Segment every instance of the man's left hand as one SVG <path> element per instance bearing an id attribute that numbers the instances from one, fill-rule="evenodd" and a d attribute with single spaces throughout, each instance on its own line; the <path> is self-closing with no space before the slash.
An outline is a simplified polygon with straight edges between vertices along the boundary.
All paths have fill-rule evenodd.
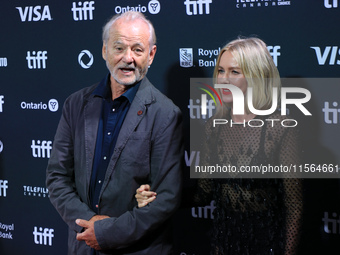
<path id="1" fill-rule="evenodd" d="M 97 250 L 101 250 L 96 238 L 94 228 L 94 221 L 88 221 L 80 219 L 78 219 L 76 220 L 76 224 L 77 224 L 85 229 L 84 232 L 80 233 L 78 233 L 76 239 L 79 241 L 85 241 L 86 244 L 92 248 L 93 248 Z"/>

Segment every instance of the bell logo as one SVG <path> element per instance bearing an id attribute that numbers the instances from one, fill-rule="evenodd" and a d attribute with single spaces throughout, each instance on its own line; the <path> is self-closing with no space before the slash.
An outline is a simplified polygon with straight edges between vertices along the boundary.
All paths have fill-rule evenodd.
<path id="1" fill-rule="evenodd" d="M 78 56 L 78 62 L 81 66 L 82 68 L 87 69 L 91 67 L 94 61 L 94 58 L 90 51 L 86 50 L 82 50 L 80 54 Z M 86 65 L 83 61 L 84 57 L 88 59 L 88 61 Z"/>
<path id="2" fill-rule="evenodd" d="M 48 20 L 52 20 L 49 7 L 50 6 L 46 5 L 42 8 L 42 6 L 34 6 L 36 7 L 31 6 L 23 7 L 25 8 L 20 7 L 16 7 L 16 8 L 19 12 L 20 17 L 22 22 L 24 22 L 29 21 L 27 22 L 34 21 L 43 21 L 47 19 Z"/>
<path id="3" fill-rule="evenodd" d="M 52 239 L 54 236 L 54 229 L 45 228 L 39 227 L 39 232 L 38 229 L 35 225 L 33 233 L 34 237 L 34 243 L 40 245 L 47 245 L 52 246 Z"/>

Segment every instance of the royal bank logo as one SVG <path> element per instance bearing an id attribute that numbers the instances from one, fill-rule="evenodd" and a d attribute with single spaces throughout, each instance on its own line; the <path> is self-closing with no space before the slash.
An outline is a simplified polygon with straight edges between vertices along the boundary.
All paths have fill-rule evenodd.
<path id="1" fill-rule="evenodd" d="M 197 15 L 210 14 L 210 5 L 212 2 L 212 0 L 185 0 L 184 3 L 186 10 L 186 14 L 190 16 L 193 15 Z"/>
<path id="2" fill-rule="evenodd" d="M 78 62 L 81 67 L 85 69 L 89 69 L 92 65 L 94 61 L 94 58 L 91 52 L 87 50 L 82 50 L 80 54 L 78 56 Z"/>
<path id="3" fill-rule="evenodd" d="M 14 223 L 10 224 L 4 224 L 0 222 L 0 238 L 5 239 L 13 239 L 13 232 L 11 231 L 14 231 Z"/>
<path id="4" fill-rule="evenodd" d="M 180 66 L 183 67 L 192 67 L 193 65 L 193 49 L 191 48 L 180 48 L 179 50 Z"/>
<path id="5" fill-rule="evenodd" d="M 340 50 L 338 46 L 326 46 L 323 50 L 321 47 L 315 46 L 311 46 L 310 48 L 314 49 L 319 66 L 320 65 L 327 65 L 325 64 L 332 65 L 340 65 Z"/>
<path id="6" fill-rule="evenodd" d="M 330 8 L 338 8 L 339 2 L 339 0 L 324 0 L 324 7 L 329 9 Z"/>
<path id="7" fill-rule="evenodd" d="M 94 3 L 96 2 L 92 1 L 86 1 L 82 2 L 80 1 L 78 2 L 74 2 L 73 1 L 71 10 L 73 13 L 73 17 L 74 21 L 93 20 L 93 11 L 95 10 Z"/>
<path id="8" fill-rule="evenodd" d="M 57 100 L 55 99 L 50 99 L 47 104 L 42 102 L 37 103 L 31 102 L 21 102 L 20 107 L 24 110 L 51 110 L 49 111 L 54 112 L 58 111 L 59 107 L 59 104 Z"/>
<path id="9" fill-rule="evenodd" d="M 49 7 L 50 6 L 46 5 L 44 6 L 33 6 L 19 7 L 15 7 L 19 12 L 20 18 L 22 22 L 31 22 L 31 21 L 35 22 L 39 21 L 52 20 L 52 19 Z"/>
<path id="10" fill-rule="evenodd" d="M 149 0 L 148 6 L 146 6 L 139 4 L 135 6 L 121 6 L 117 5 L 115 8 L 115 12 L 116 14 L 120 14 L 124 13 L 128 11 L 138 11 L 136 12 L 146 13 L 147 11 L 151 14 L 157 14 L 160 12 L 161 8 L 160 2 L 157 0 L 151 0 L 150 2 Z"/>

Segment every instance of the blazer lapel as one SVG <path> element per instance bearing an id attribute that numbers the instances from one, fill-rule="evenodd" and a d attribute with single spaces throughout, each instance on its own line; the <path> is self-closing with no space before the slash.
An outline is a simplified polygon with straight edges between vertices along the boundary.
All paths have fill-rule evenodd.
<path id="1" fill-rule="evenodd" d="M 87 176 L 87 188 L 89 188 L 90 182 L 93 163 L 97 136 L 99 122 L 101 114 L 102 106 L 102 98 L 98 97 L 91 97 L 88 101 L 84 108 L 84 112 L 85 134 L 85 148 Z"/>

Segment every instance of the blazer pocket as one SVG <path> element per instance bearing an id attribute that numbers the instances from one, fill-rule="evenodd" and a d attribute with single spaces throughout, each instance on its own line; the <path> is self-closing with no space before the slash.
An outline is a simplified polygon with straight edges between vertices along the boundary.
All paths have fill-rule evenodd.
<path id="1" fill-rule="evenodd" d="M 150 159 L 151 137 L 151 132 L 139 131 L 135 131 L 129 138 L 122 152 L 121 157 L 122 162 L 126 171 L 131 171 L 132 169 L 134 173 L 139 173 L 138 176 L 144 178 L 149 175 L 150 167 Z"/>

